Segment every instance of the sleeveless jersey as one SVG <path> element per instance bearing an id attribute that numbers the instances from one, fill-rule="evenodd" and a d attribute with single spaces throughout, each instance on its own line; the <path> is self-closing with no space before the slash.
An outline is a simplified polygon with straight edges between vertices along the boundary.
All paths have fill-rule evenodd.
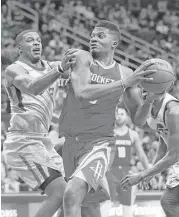
<path id="1" fill-rule="evenodd" d="M 166 145 L 168 144 L 169 130 L 165 122 L 165 113 L 168 102 L 175 101 L 179 102 L 179 100 L 174 97 L 171 95 L 166 93 L 161 107 L 156 118 L 154 119 L 152 115 L 148 118 L 147 122 L 149 126 L 153 129 L 157 131 L 162 138 L 166 144 Z M 179 162 L 175 164 L 170 168 L 169 175 L 167 182 L 167 186 L 170 187 L 174 187 L 178 185 L 179 185 Z"/>
<path id="2" fill-rule="evenodd" d="M 69 88 L 66 100 L 64 104 L 63 111 L 60 120 L 60 131 L 69 136 L 81 136 L 81 140 L 86 141 L 92 139 L 90 138 L 97 139 L 103 137 L 113 136 L 113 132 L 115 120 L 115 109 L 120 97 L 119 90 L 106 96 L 104 96 L 98 99 L 94 100 L 79 99 L 75 97 L 73 89 L 69 82 Z M 105 84 L 113 82 L 121 79 L 122 73 L 122 66 L 114 61 L 113 64 L 107 67 L 102 66 L 102 64 L 97 61 L 94 61 L 91 66 L 91 84 Z"/>
<path id="3" fill-rule="evenodd" d="M 116 154 L 113 163 L 113 167 L 125 166 L 129 167 L 131 162 L 132 151 L 132 147 L 133 141 L 131 134 L 131 129 L 128 128 L 128 129 L 127 133 L 123 135 L 119 135 L 117 129 L 114 130 L 114 133 L 116 141 Z"/>
<path id="4" fill-rule="evenodd" d="M 46 90 L 41 94 L 37 95 L 22 93 L 19 89 L 12 85 L 12 86 L 6 88 L 10 101 L 11 109 L 11 113 L 10 126 L 8 130 L 11 132 L 16 131 L 32 133 L 47 133 L 49 129 L 51 121 L 53 109 L 54 104 L 53 99 L 48 89 Z M 44 70 L 39 70 L 35 69 L 28 65 L 19 61 L 17 61 L 13 64 L 20 64 L 27 72 L 29 74 L 34 77 L 34 79 L 46 73 L 51 68 L 46 61 L 43 61 L 45 68 Z"/>

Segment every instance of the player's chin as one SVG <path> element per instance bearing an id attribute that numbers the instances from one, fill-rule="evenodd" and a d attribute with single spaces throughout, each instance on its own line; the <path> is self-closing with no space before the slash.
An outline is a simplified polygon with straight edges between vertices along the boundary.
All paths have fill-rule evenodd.
<path id="1" fill-rule="evenodd" d="M 100 53 L 98 49 L 96 48 L 90 48 L 90 52 L 93 57 L 96 58 L 94 57 L 98 56 L 99 52 Z"/>
<path id="2" fill-rule="evenodd" d="M 37 54 L 39 55 L 33 55 L 33 59 L 36 61 L 39 61 L 41 58 L 41 54 Z"/>

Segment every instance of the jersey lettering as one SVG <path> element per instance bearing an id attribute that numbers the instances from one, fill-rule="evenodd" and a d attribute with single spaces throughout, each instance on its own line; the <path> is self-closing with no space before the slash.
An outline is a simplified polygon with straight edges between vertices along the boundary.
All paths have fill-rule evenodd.
<path id="1" fill-rule="evenodd" d="M 168 136 L 169 131 L 166 127 L 161 124 L 157 124 L 157 130 L 159 134 L 165 136 L 165 137 Z"/>
<path id="2" fill-rule="evenodd" d="M 95 82 L 102 84 L 105 84 L 114 82 L 115 80 L 108 78 L 95 74 L 91 73 L 91 79 L 94 83 Z"/>

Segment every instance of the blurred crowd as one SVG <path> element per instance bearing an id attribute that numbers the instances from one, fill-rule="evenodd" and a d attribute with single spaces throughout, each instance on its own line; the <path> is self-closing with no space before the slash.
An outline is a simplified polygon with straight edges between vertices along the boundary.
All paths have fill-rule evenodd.
<path id="1" fill-rule="evenodd" d="M 145 7 L 138 10 L 131 9 L 125 5 L 113 4 L 101 4 L 101 1 L 89 1 L 76 1 L 72 1 L 66 6 L 62 6 L 61 1 L 39 1 L 31 1 L 21 0 L 21 2 L 34 9 L 39 13 L 39 28 L 43 46 L 43 58 L 52 61 L 61 59 L 65 51 L 71 47 L 87 49 L 88 48 L 74 40 L 67 37 L 65 33 L 66 29 L 59 22 L 58 26 L 54 23 L 54 19 L 61 21 L 61 22 L 88 37 L 95 23 L 92 19 L 108 19 L 118 24 L 123 29 L 138 37 L 142 38 L 155 46 L 160 47 L 166 51 L 174 54 L 179 59 L 179 21 L 178 16 L 174 10 L 170 10 L 164 5 L 158 4 L 155 8 L 150 4 Z M 1 76 L 2 81 L 1 86 L 1 145 L 6 138 L 6 134 L 9 123 L 9 116 L 10 110 L 9 101 L 4 86 L 4 82 L 5 68 L 10 64 L 15 61 L 18 56 L 15 47 L 14 39 L 16 34 L 22 30 L 35 27 L 34 23 L 23 16 L 16 7 L 10 15 L 7 5 L 8 1 L 2 1 L 1 14 L 2 33 L 1 52 L 2 69 Z M 1 170 L 1 186 L 2 192 L 17 192 L 23 190 L 31 190 L 17 176 L 15 172 L 5 164 L 2 155 Z M 147 155 L 151 164 L 158 146 L 158 135 L 154 132 L 145 127 L 143 129 L 135 128 L 140 135 L 143 145 L 144 150 Z M 153 57 L 146 54 L 146 55 L 131 44 L 127 46 L 122 43 L 119 48 L 132 55 L 142 60 Z M 58 148 L 60 153 L 64 140 L 58 132 L 58 126 L 53 123 L 50 129 L 50 134 L 55 144 L 61 144 Z M 157 175 L 150 189 L 157 190 L 161 190 L 165 188 L 165 183 L 168 172 L 165 172 L 161 175 Z M 171 91 L 171 94 L 179 98 L 179 61 L 170 60 L 177 77 L 175 85 Z M 131 163 L 131 171 L 136 171 L 144 170 L 137 156 L 133 154 L 133 159 Z M 58 28 L 59 33 L 53 30 Z M 0 150 L 3 151 L 2 145 Z M 62 89 L 60 94 L 63 94 Z"/>

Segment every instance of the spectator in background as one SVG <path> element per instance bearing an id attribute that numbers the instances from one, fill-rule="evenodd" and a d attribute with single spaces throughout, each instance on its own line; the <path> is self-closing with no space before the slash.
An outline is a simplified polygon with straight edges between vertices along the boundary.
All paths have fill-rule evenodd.
<path id="1" fill-rule="evenodd" d="M 47 24 L 42 24 L 41 29 L 41 37 L 43 46 L 46 47 L 48 44 L 51 38 L 50 31 L 49 33 L 49 28 Z"/>
<path id="2" fill-rule="evenodd" d="M 5 181 L 4 183 L 6 176 L 6 170 L 4 162 L 1 160 L 1 192 L 4 193 L 5 193 Z"/>
<path id="3" fill-rule="evenodd" d="M 4 180 L 4 186 L 5 184 L 4 191 L 6 193 L 18 193 L 20 188 L 20 184 L 19 180 L 18 182 L 19 178 L 17 174 L 15 170 L 14 172 L 14 170 L 9 168 L 7 172 L 7 176 Z"/>

